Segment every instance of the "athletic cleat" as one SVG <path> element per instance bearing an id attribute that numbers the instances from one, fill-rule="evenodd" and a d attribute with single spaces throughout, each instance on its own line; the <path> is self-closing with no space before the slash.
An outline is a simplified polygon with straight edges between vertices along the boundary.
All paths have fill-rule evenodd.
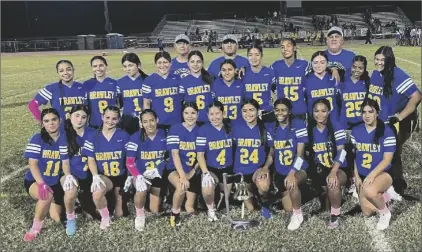
<path id="1" fill-rule="evenodd" d="M 218 219 L 216 215 L 216 210 L 214 209 L 210 209 L 212 210 L 208 210 L 208 219 L 210 222 L 217 221 L 218 221 Z"/>
<path id="2" fill-rule="evenodd" d="M 269 209 L 269 208 L 262 206 L 261 209 L 261 213 L 264 218 L 267 219 L 271 218 L 271 213 Z"/>
<path id="3" fill-rule="evenodd" d="M 109 226 L 110 228 L 110 218 L 102 218 L 101 221 L 100 225 L 100 229 L 104 230 L 108 228 Z"/>
<path id="4" fill-rule="evenodd" d="M 332 215 L 330 216 L 330 220 L 327 226 L 329 230 L 330 229 L 334 229 L 338 228 L 338 227 L 340 223 L 340 216 Z"/>
<path id="5" fill-rule="evenodd" d="M 389 227 L 389 223 L 391 218 L 391 213 L 389 212 L 386 214 L 380 214 L 380 217 L 376 227 L 378 231 L 379 230 L 384 230 Z"/>
<path id="6" fill-rule="evenodd" d="M 31 228 L 25 235 L 24 237 L 24 241 L 29 242 L 34 240 L 37 236 L 39 232 Z"/>
<path id="7" fill-rule="evenodd" d="M 396 192 L 393 186 L 391 186 L 387 189 L 386 193 L 390 195 L 392 197 L 390 198 L 396 201 L 402 201 L 402 196 Z"/>
<path id="8" fill-rule="evenodd" d="M 76 219 L 72 219 L 74 220 L 67 220 L 66 227 L 66 234 L 69 236 L 73 236 L 76 232 L 77 226 Z"/>
<path id="9" fill-rule="evenodd" d="M 135 229 L 139 231 L 144 231 L 145 225 L 145 216 L 139 216 L 135 218 Z"/>
<path id="10" fill-rule="evenodd" d="M 301 214 L 295 214 L 293 213 L 291 217 L 290 222 L 288 226 L 288 230 L 292 231 L 298 229 L 303 221 L 303 215 Z"/>
<path id="11" fill-rule="evenodd" d="M 171 213 L 170 220 L 170 226 L 173 228 L 180 226 L 181 224 L 180 214 L 177 214 Z"/>

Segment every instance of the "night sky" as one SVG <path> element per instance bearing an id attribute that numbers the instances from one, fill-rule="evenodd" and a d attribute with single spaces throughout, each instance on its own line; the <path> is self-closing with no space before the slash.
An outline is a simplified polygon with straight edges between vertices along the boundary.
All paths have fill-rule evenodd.
<path id="1" fill-rule="evenodd" d="M 103 1 L 89 2 L 62 2 L 25 2 L 7 2 L 1 1 L 1 32 L 2 38 L 11 38 L 69 36 L 81 34 L 105 34 L 104 25 L 105 25 Z M 123 34 L 151 32 L 164 15 L 169 13 L 224 13 L 235 12 L 240 16 L 244 16 L 246 12 L 248 16 L 263 16 L 269 10 L 280 10 L 280 2 L 202 2 L 198 1 L 192 2 L 159 2 L 108 2 L 109 13 L 113 28 L 113 32 L 118 32 Z M 421 20 L 421 1 L 415 2 L 397 2 L 412 21 Z M 302 2 L 302 6 L 306 8 L 332 6 L 334 2 Z M 344 6 L 351 3 L 341 2 L 335 4 Z M 384 4 L 391 4 L 394 2 L 387 2 Z M 370 1 L 364 4 L 369 5 Z M 375 2 L 379 5 L 382 2 Z M 356 5 L 357 1 L 352 3 Z"/>

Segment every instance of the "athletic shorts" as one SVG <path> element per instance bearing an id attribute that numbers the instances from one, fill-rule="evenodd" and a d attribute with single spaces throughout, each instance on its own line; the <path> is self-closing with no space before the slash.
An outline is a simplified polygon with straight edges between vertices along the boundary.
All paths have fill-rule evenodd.
<path id="1" fill-rule="evenodd" d="M 64 191 L 60 183 L 60 182 L 54 185 L 48 187 L 52 188 L 53 194 L 54 203 L 61 206 L 64 206 Z M 36 182 L 34 181 L 32 181 L 24 180 L 24 186 L 28 194 L 29 194 L 29 190 L 32 184 Z"/>
<path id="2" fill-rule="evenodd" d="M 199 173 L 194 175 L 189 179 L 189 186 L 188 191 L 197 194 L 201 194 L 202 189 L 201 178 L 201 174 Z M 169 174 L 172 172 L 174 171 L 170 171 Z M 173 170 L 176 171 L 177 173 L 177 170 Z"/>
<path id="3" fill-rule="evenodd" d="M 116 176 L 105 176 L 111 181 L 113 185 L 113 189 L 116 189 L 114 188 L 118 187 L 122 189 L 123 189 L 127 178 L 127 176 L 125 173 L 124 175 Z"/>
<path id="4" fill-rule="evenodd" d="M 321 165 L 318 166 L 320 167 L 312 167 L 318 170 L 314 173 L 316 174 L 315 178 L 314 178 L 317 185 L 320 186 L 327 186 L 327 178 L 332 169 L 328 168 L 327 168 Z M 340 167 L 339 170 L 343 170 L 346 174 L 348 174 L 344 171 L 348 168 L 344 167 Z"/>
<path id="5" fill-rule="evenodd" d="M 163 186 L 165 182 L 164 179 L 156 177 L 157 178 L 155 178 L 152 180 L 150 180 L 151 184 L 151 187 L 153 187 L 161 189 Z"/>
<path id="6" fill-rule="evenodd" d="M 219 181 L 219 183 L 223 183 L 223 174 L 226 173 L 229 175 L 233 175 L 233 167 L 231 166 L 229 167 L 220 169 L 211 167 L 208 167 L 208 170 L 214 174 L 215 174 Z M 232 178 L 234 177 L 229 177 L 227 178 L 227 182 L 228 184 L 232 183 Z"/>
<path id="7" fill-rule="evenodd" d="M 80 194 L 87 193 L 91 193 L 92 178 L 88 178 L 84 179 L 78 179 L 79 188 L 79 192 Z"/>

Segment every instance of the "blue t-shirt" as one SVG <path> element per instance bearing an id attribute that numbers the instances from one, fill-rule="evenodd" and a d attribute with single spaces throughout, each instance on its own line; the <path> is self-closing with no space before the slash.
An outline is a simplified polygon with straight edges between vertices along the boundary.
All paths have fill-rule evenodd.
<path id="1" fill-rule="evenodd" d="M 179 154 L 184 172 L 189 173 L 194 167 L 197 162 L 196 147 L 196 141 L 198 129 L 198 126 L 194 126 L 190 131 L 181 123 L 172 125 L 168 133 L 167 140 L 167 148 L 169 152 L 169 162 L 167 168 L 169 170 L 176 170 L 173 159 L 171 151 L 175 149 L 179 149 Z M 199 168 L 197 172 L 199 172 Z"/>
<path id="2" fill-rule="evenodd" d="M 224 106 L 224 117 L 230 119 L 232 122 L 241 121 L 243 120 L 241 113 L 241 105 L 243 101 L 244 97 L 244 83 L 240 80 L 235 80 L 229 87 L 222 78 L 217 78 L 213 83 L 211 88 L 213 93 L 214 99 L 220 101 Z"/>
<path id="3" fill-rule="evenodd" d="M 213 100 L 211 88 L 211 85 L 204 83 L 201 75 L 197 78 L 194 76 L 189 74 L 185 78 L 181 79 L 180 84 L 180 88 L 179 90 L 185 102 L 196 102 L 199 110 L 198 113 L 198 122 L 208 122 L 208 114 L 207 116 L 208 109 L 208 105 L 212 103 Z"/>
<path id="4" fill-rule="evenodd" d="M 80 147 L 79 151 L 74 156 L 70 158 L 70 164 L 71 174 L 77 178 L 80 179 L 85 179 L 88 175 L 88 169 L 89 169 L 87 161 L 87 157 L 82 155 L 82 151 L 84 144 L 88 137 L 89 136 L 98 132 L 94 129 L 86 126 L 83 136 L 81 136 L 77 135 L 77 142 Z"/>
<path id="5" fill-rule="evenodd" d="M 142 88 L 143 80 L 141 75 L 134 79 L 128 76 L 125 76 L 117 81 L 117 90 L 119 97 L 121 97 L 123 102 L 122 107 L 123 105 L 123 114 L 128 115 L 134 117 L 139 117 L 143 107 L 143 92 Z"/>
<path id="6" fill-rule="evenodd" d="M 210 64 L 208 68 L 208 72 L 215 78 L 217 78 L 221 69 L 221 63 L 223 63 L 226 59 L 226 57 L 224 55 L 213 60 Z M 248 69 L 250 67 L 250 63 L 249 62 L 245 57 L 238 55 L 236 55 L 233 59 L 236 65 L 237 69 L 244 67 Z"/>
<path id="7" fill-rule="evenodd" d="M 347 123 L 353 123 L 351 124 L 357 123 L 362 121 L 361 106 L 366 96 L 367 90 L 366 83 L 362 80 L 358 80 L 355 84 L 350 77 L 345 78 L 345 82 L 338 85 L 338 89 L 341 98 L 342 104 L 340 112 L 340 121 L 343 125 L 347 125 Z"/>
<path id="8" fill-rule="evenodd" d="M 252 99 L 256 100 L 259 104 L 261 110 L 266 111 L 270 111 L 273 109 L 273 105 L 271 102 L 271 90 L 272 86 L 275 86 L 276 82 L 275 77 L 275 73 L 273 69 L 263 66 L 261 70 L 257 73 L 253 72 L 251 68 L 247 69 L 245 75 L 243 79 L 245 94 L 244 93 L 245 99 Z"/>
<path id="9" fill-rule="evenodd" d="M 346 141 L 346 133 L 344 127 L 335 123 L 333 126 L 334 134 L 334 138 L 332 141 L 328 141 L 328 128 L 326 127 L 321 131 L 316 127 L 313 128 L 313 140 L 312 144 L 315 155 L 315 161 L 323 165 L 328 168 L 332 168 L 336 157 L 332 155 L 337 148 L 336 146 L 345 145 Z M 343 167 L 347 167 L 346 159 L 341 166 Z M 333 151 L 329 152 L 329 148 L 332 148 Z"/>
<path id="10" fill-rule="evenodd" d="M 180 62 L 176 59 L 178 58 L 176 57 L 172 59 L 171 63 L 170 72 L 176 75 L 178 75 L 182 78 L 183 78 L 190 74 L 190 70 L 187 62 Z"/>

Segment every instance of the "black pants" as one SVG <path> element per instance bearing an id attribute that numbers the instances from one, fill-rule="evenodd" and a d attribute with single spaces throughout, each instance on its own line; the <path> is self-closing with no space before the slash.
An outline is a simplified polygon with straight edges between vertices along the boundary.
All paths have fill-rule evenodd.
<path id="1" fill-rule="evenodd" d="M 207 52 L 211 51 L 212 52 L 213 52 L 212 43 L 208 43 Z"/>
<path id="2" fill-rule="evenodd" d="M 370 37 L 367 37 L 365 43 L 365 44 L 369 44 L 367 43 L 372 44 L 371 39 Z"/>

